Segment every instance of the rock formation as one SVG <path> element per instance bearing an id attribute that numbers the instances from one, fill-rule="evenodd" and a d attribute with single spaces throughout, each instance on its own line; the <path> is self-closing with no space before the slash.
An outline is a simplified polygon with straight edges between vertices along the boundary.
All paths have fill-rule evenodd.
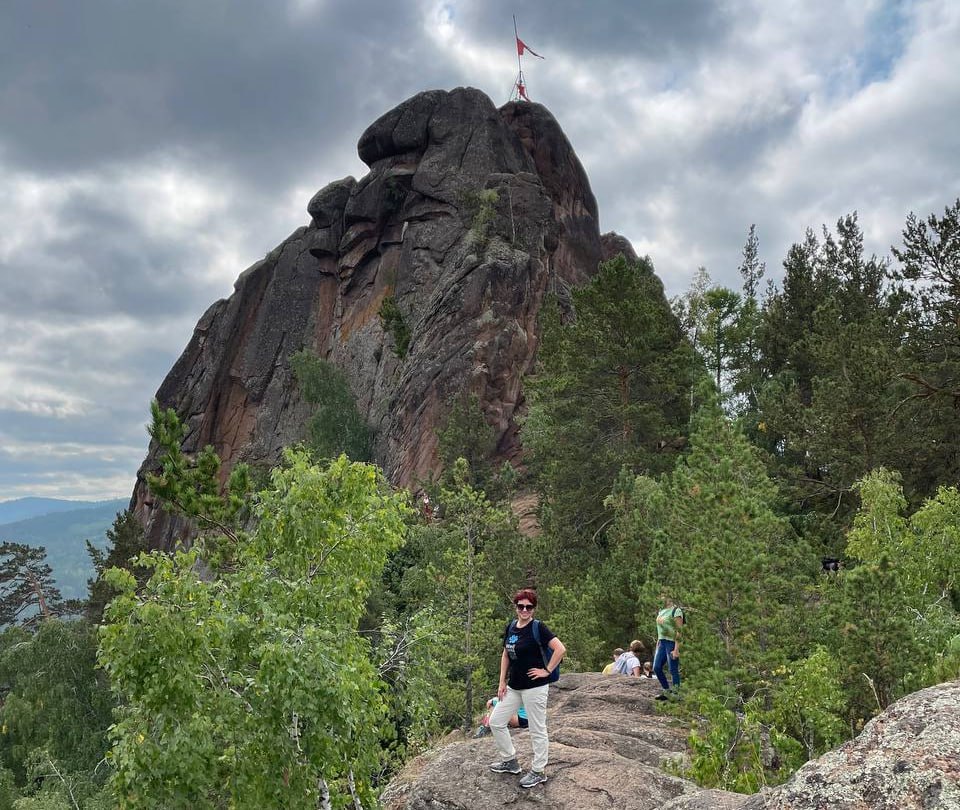
<path id="1" fill-rule="evenodd" d="M 742 805 L 743 810 L 814 810 L 819 807 L 834 810 L 960 810 L 960 681 L 953 681 L 928 688 L 904 697 L 868 723 L 856 738 L 804 766 L 786 784 L 749 798 Z"/>
<path id="2" fill-rule="evenodd" d="M 282 447 L 303 439 L 310 412 L 290 368 L 289 356 L 305 347 L 345 371 L 360 410 L 375 433 L 374 457 L 395 484 L 414 485 L 438 470 L 436 427 L 442 424 L 453 396 L 475 393 L 497 437 L 497 461 L 520 458 L 516 418 L 523 405 L 522 377 L 534 363 L 538 341 L 537 317 L 547 292 L 555 291 L 563 302 L 570 287 L 588 280 L 605 254 L 633 250 L 621 236 L 599 234 L 596 203 L 581 164 L 554 118 L 540 104 L 510 103 L 498 110 L 479 90 L 421 92 L 381 117 L 362 134 L 357 151 L 370 170 L 360 181 L 347 177 L 320 190 L 307 205 L 311 221 L 238 277 L 232 297 L 214 303 L 202 317 L 189 344 L 157 392 L 161 406 L 174 408 L 189 427 L 183 450 L 192 453 L 210 443 L 229 466 L 240 460 L 267 467 L 277 463 Z M 152 508 L 142 476 L 155 466 L 152 447 L 139 475 L 132 503 L 155 547 L 167 547 L 177 529 L 170 517 Z M 412 337 L 406 353 L 399 351 L 394 336 L 385 330 L 379 314 L 386 298 L 392 299 Z"/>
<path id="3" fill-rule="evenodd" d="M 390 784 L 382 796 L 384 810 L 483 810 L 519 806 L 537 806 L 560 810 L 648 810 L 653 807 L 665 810 L 960 810 L 960 681 L 946 683 L 906 696 L 869 723 L 858 737 L 803 767 L 784 785 L 749 796 L 718 790 L 705 790 L 665 770 L 664 763 L 685 761 L 686 730 L 670 717 L 655 713 L 653 699 L 660 689 L 656 681 L 590 673 L 565 675 L 551 689 L 548 712 L 551 745 L 547 784 L 528 791 L 519 788 L 516 777 L 491 773 L 486 766 L 498 758 L 490 738 L 464 740 L 456 733 L 445 744 L 412 761 Z M 513 731 L 520 764 L 529 767 L 530 746 L 526 731 Z"/>
<path id="4" fill-rule="evenodd" d="M 622 810 L 648 810 L 670 799 L 698 789 L 692 783 L 667 773 L 662 766 L 668 760 L 683 760 L 687 733 L 675 720 L 655 713 L 653 699 L 660 692 L 657 681 L 599 674 L 565 674 L 550 689 L 547 719 L 551 742 L 547 784 L 529 791 L 519 788 L 517 777 L 491 773 L 487 766 L 498 758 L 490 736 L 476 740 L 455 739 L 411 762 L 389 786 L 382 797 L 383 810 L 481 810 L 531 804 L 558 810 L 584 810 L 607 807 Z M 512 731 L 519 759 L 524 768 L 529 768 L 531 753 L 528 731 Z"/>

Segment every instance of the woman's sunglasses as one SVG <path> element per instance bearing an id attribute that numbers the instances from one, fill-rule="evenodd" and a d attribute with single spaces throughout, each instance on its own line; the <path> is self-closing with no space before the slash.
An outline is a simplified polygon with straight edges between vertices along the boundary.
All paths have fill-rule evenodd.
<path id="1" fill-rule="evenodd" d="M 535 607 L 534 605 L 527 603 L 516 603 L 516 608 L 518 611 L 527 612 L 532 611 Z"/>

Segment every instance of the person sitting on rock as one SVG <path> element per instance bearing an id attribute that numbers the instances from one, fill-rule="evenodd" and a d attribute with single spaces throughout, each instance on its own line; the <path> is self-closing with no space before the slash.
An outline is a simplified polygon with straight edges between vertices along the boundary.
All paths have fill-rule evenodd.
<path id="1" fill-rule="evenodd" d="M 619 658 L 624 652 L 623 648 L 618 647 L 613 650 L 612 661 L 605 666 L 602 671 L 602 674 L 607 675 L 614 673 L 614 669 Z"/>
<path id="2" fill-rule="evenodd" d="M 481 724 L 474 734 L 474 738 L 480 738 L 490 733 L 489 724 L 489 718 L 492 711 L 499 701 L 498 697 L 494 696 L 486 702 L 486 711 L 481 720 Z M 508 727 L 513 728 L 528 728 L 528 723 L 525 708 L 521 704 L 517 712 L 511 716 L 508 722 Z"/>
<path id="3" fill-rule="evenodd" d="M 648 660 L 643 662 L 640 677 L 645 678 L 652 679 L 655 677 L 653 673 L 652 666 L 652 662 Z"/>
<path id="4" fill-rule="evenodd" d="M 640 655 L 644 652 L 645 646 L 641 640 L 633 640 L 628 651 L 624 653 L 618 660 L 614 668 L 615 673 L 638 677 L 641 673 Z"/>

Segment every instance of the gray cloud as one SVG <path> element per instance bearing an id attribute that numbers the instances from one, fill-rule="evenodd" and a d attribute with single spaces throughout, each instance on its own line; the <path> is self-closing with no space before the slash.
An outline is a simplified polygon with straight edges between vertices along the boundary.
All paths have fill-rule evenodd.
<path id="1" fill-rule="evenodd" d="M 16 1 L 0 9 L 0 177 L 5 189 L 0 208 L 0 498 L 31 494 L 103 497 L 126 495 L 143 452 L 148 401 L 211 301 L 229 295 L 234 278 L 307 219 L 305 206 L 313 192 L 335 178 L 365 172 L 354 147 L 363 129 L 385 111 L 420 90 L 466 84 L 482 88 L 498 104 L 506 100 L 516 69 L 511 6 L 501 0 L 419 0 L 410 3 L 334 0 L 211 3 Z M 747 228 L 756 222 L 770 276 L 803 232 L 858 209 L 869 249 L 885 254 L 909 211 L 936 212 L 960 195 L 959 138 L 955 110 L 960 108 L 960 8 L 946 0 L 769 4 L 758 0 L 583 4 L 565 0 L 532 0 L 519 13 L 520 36 L 547 59 L 524 61 L 528 88 L 557 117 L 584 163 L 596 193 L 604 228 L 620 231 L 652 258 L 670 294 L 681 293 L 700 264 L 718 281 L 734 287 Z"/>

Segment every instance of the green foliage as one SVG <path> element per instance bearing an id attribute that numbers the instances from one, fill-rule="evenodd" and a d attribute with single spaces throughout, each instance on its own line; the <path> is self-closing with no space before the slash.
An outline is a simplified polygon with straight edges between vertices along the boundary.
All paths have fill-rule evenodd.
<path id="1" fill-rule="evenodd" d="M 27 782 L 19 798 L 13 798 L 9 807 L 13 810 L 114 810 L 116 803 L 109 785 L 103 784 L 103 777 L 94 773 L 67 772 L 45 749 L 38 749 L 31 755 L 27 775 Z"/>
<path id="2" fill-rule="evenodd" d="M 758 394 L 757 437 L 776 457 L 779 476 L 789 488 L 788 493 L 798 512 L 816 511 L 829 520 L 815 520 L 810 524 L 825 550 L 838 551 L 841 534 L 855 507 L 853 482 L 880 464 L 902 471 L 912 482 L 920 472 L 916 464 L 920 448 L 928 443 L 910 408 L 897 407 L 909 391 L 900 376 L 905 367 L 904 349 L 907 327 L 904 292 L 895 281 L 885 260 L 864 256 L 863 237 L 855 214 L 839 219 L 836 237 L 824 228 L 822 242 L 809 230 L 805 241 L 792 247 L 784 264 L 786 273 L 782 291 L 774 291 L 765 303 L 758 340 L 768 380 Z"/>
<path id="3" fill-rule="evenodd" d="M 960 629 L 960 617 L 957 613 L 957 582 L 960 575 L 960 549 L 956 541 L 960 533 L 960 496 L 954 488 L 941 488 L 935 497 L 924 502 L 909 519 L 901 515 L 907 506 L 897 474 L 881 469 L 870 474 L 857 484 L 863 502 L 848 536 L 847 554 L 878 570 L 874 575 L 893 581 L 886 596 L 886 610 L 892 614 L 901 613 L 909 617 L 906 639 L 895 642 L 899 644 L 914 639 L 908 650 L 917 654 L 901 663 L 902 682 L 885 674 L 879 702 L 886 700 L 884 695 L 901 695 L 907 685 L 937 680 L 930 668 L 936 668 L 937 656 L 942 659 L 950 640 Z M 896 624 L 901 618 L 894 614 L 889 620 Z M 866 582 L 873 582 L 866 572 L 861 573 Z M 898 560 L 894 569 L 889 560 Z M 877 601 L 884 601 L 878 594 Z"/>
<path id="4" fill-rule="evenodd" d="M 398 305 L 394 296 L 385 296 L 381 304 L 379 315 L 383 329 L 393 337 L 393 351 L 396 356 L 401 359 L 405 358 L 408 352 L 411 339 L 411 331 Z"/>
<path id="5" fill-rule="evenodd" d="M 0 627 L 15 623 L 34 624 L 43 619 L 73 612 L 76 606 L 63 600 L 59 590 L 54 583 L 52 569 L 46 561 L 45 548 L 34 548 L 20 543 L 0 542 Z"/>
<path id="6" fill-rule="evenodd" d="M 476 248 L 481 251 L 485 249 L 489 242 L 491 228 L 496 216 L 496 206 L 499 201 L 499 192 L 495 189 L 480 189 L 465 193 L 462 203 L 471 218 L 471 222 L 469 234 Z"/>
<path id="7" fill-rule="evenodd" d="M 692 726 L 688 741 L 691 753 L 690 767 L 682 773 L 703 785 L 752 794 L 764 786 L 780 784 L 808 759 L 820 755 L 843 741 L 847 735 L 843 716 L 845 697 L 837 681 L 834 659 L 826 649 L 818 646 L 807 658 L 798 662 L 789 670 L 779 670 L 767 689 L 747 699 L 723 698 L 707 690 L 695 690 L 685 698 L 682 714 L 691 720 Z"/>
<path id="8" fill-rule="evenodd" d="M 203 572 L 203 540 L 188 552 L 143 554 L 137 562 L 153 571 L 142 592 L 129 572 L 113 569 L 109 580 L 123 592 L 107 607 L 108 624 L 102 628 L 100 658 L 120 702 L 109 759 L 116 769 L 114 785 L 123 807 L 262 806 L 316 807 L 328 789 L 339 807 L 353 799 L 370 802 L 370 782 L 379 767 L 380 724 L 385 714 L 383 683 L 370 657 L 370 644 L 356 632 L 368 595 L 380 576 L 388 554 L 402 543 L 406 510 L 402 496 L 389 493 L 377 469 L 341 457 L 324 470 L 312 464 L 304 453 L 289 451 L 285 467 L 273 471 L 270 489 L 260 493 L 255 533 L 237 533 L 232 564 L 211 577 Z"/>
<path id="9" fill-rule="evenodd" d="M 466 461 L 472 484 L 483 490 L 491 477 L 489 459 L 495 448 L 495 431 L 487 422 L 477 394 L 470 394 L 450 400 L 448 414 L 437 432 L 439 457 L 448 473 L 448 483 L 452 484 L 453 469 L 458 458 L 462 458 Z"/>
<path id="10" fill-rule="evenodd" d="M 659 484 L 644 483 L 646 502 L 634 508 L 642 509 L 646 524 L 641 530 L 651 538 L 648 569 L 639 621 L 654 615 L 657 592 L 669 592 L 691 616 L 690 626 L 684 631 L 683 660 L 694 681 L 708 682 L 717 694 L 750 696 L 804 641 L 798 610 L 816 562 L 794 534 L 788 522 L 777 514 L 778 493 L 759 454 L 722 414 L 717 404 L 708 402 L 696 415 L 690 453 Z"/>
<path id="11" fill-rule="evenodd" d="M 512 583 L 522 583 L 531 560 L 509 508 L 494 505 L 469 483 L 470 473 L 464 458 L 455 463 L 449 486 L 441 486 L 436 505 L 439 511 L 413 530 L 409 543 L 414 559 L 403 574 L 401 590 L 406 602 L 419 606 L 422 620 L 430 619 L 432 631 L 416 651 L 420 667 L 429 666 L 437 677 L 431 690 L 439 726 L 470 725 L 474 715 L 497 684 L 501 647 L 495 643 L 506 624 L 504 605 L 509 603 Z"/>
<path id="12" fill-rule="evenodd" d="M 802 758 L 793 764 L 792 770 L 804 761 L 818 756 L 833 748 L 845 739 L 847 734 L 844 722 L 845 696 L 838 680 L 835 657 L 825 647 L 817 645 L 807 657 L 791 665 L 787 676 L 772 695 L 772 718 L 775 725 L 803 745 Z"/>
<path id="13" fill-rule="evenodd" d="M 753 701 L 741 711 L 730 710 L 723 700 L 705 691 L 697 691 L 688 702 L 688 709 L 695 718 L 693 728 L 688 738 L 691 754 L 690 767 L 682 773 L 705 787 L 718 788 L 751 794 L 766 785 L 781 781 L 771 777 L 764 765 L 763 750 L 767 730 L 761 720 L 757 702 Z"/>
<path id="14" fill-rule="evenodd" d="M 108 769 L 97 770 L 107 746 L 107 729 L 111 721 L 113 704 L 103 674 L 96 670 L 96 629 L 86 622 L 49 620 L 41 623 L 33 634 L 17 627 L 0 633 L 0 680 L 5 686 L 5 697 L 0 712 L 0 761 L 18 787 L 28 791 L 37 771 L 50 774 L 49 785 L 60 790 L 69 783 L 76 796 L 88 797 L 100 791 Z"/>
<path id="15" fill-rule="evenodd" d="M 857 732 L 865 721 L 920 684 L 922 671 L 931 663 L 925 660 L 917 640 L 899 573 L 885 554 L 877 563 L 865 563 L 841 574 L 826 607 L 825 637 L 836 652 L 839 663 L 838 675 L 847 695 L 847 719 Z"/>
<path id="16" fill-rule="evenodd" d="M 704 268 L 700 268 L 688 293 L 682 298 L 674 300 L 674 308 L 691 342 L 701 357 L 724 402 L 732 395 L 734 363 L 738 348 L 743 342 L 741 332 L 741 314 L 743 303 L 739 294 L 726 288 L 711 285 L 709 275 Z"/>
<path id="17" fill-rule="evenodd" d="M 370 459 L 373 438 L 372 433 L 359 411 L 345 375 L 333 365 L 306 351 L 301 351 L 291 356 L 290 363 L 302 388 L 304 397 L 307 402 L 317 407 L 308 424 L 308 448 L 319 460 L 335 458 L 342 453 L 355 461 L 366 461 Z"/>
<path id="18" fill-rule="evenodd" d="M 106 534 L 108 545 L 106 551 L 101 551 L 88 542 L 87 548 L 95 568 L 95 578 L 89 581 L 89 596 L 84 613 L 94 625 L 100 622 L 107 602 L 116 594 L 104 578 L 104 573 L 108 568 L 119 567 L 131 569 L 141 585 L 144 581 L 148 572 L 132 567 L 132 560 L 147 549 L 143 526 L 132 511 L 126 510 L 117 514 L 113 524 Z"/>
<path id="19" fill-rule="evenodd" d="M 648 259 L 632 265 L 621 256 L 604 264 L 589 284 L 571 292 L 577 319 L 565 322 L 555 301 L 542 310 L 542 334 L 537 375 L 525 385 L 530 405 L 522 436 L 541 495 L 542 525 L 557 550 L 562 550 L 573 568 L 583 560 L 566 552 L 578 549 L 590 558 L 612 516 L 603 503 L 623 465 L 636 472 L 657 472 L 667 468 L 673 457 L 661 451 L 685 430 L 693 356 L 668 305 Z"/>
<path id="20" fill-rule="evenodd" d="M 147 430 L 158 451 L 159 471 L 145 475 L 150 492 L 166 507 L 189 517 L 196 521 L 201 531 L 213 532 L 234 540 L 236 535 L 236 527 L 243 522 L 249 502 L 250 487 L 248 466 L 239 462 L 234 466 L 224 486 L 221 485 L 221 461 L 211 445 L 192 458 L 181 451 L 186 429 L 173 409 L 162 409 L 154 399 L 151 404 L 152 423 Z"/>
<path id="21" fill-rule="evenodd" d="M 952 205 L 945 207 L 943 217 L 938 217 L 932 214 L 924 220 L 910 212 L 903 233 L 903 249 L 893 248 L 893 254 L 901 262 L 903 278 L 916 283 L 918 302 L 924 311 L 935 316 L 937 323 L 956 325 L 960 316 L 960 197 Z"/>

